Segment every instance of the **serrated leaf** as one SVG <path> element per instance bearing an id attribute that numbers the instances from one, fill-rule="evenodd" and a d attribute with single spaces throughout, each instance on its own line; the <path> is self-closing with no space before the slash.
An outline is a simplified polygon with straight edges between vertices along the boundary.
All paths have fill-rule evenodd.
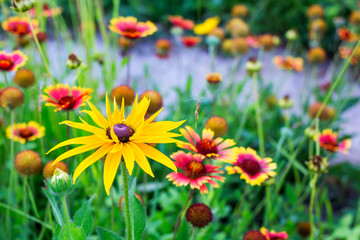
<path id="1" fill-rule="evenodd" d="M 134 224 L 134 239 L 137 240 L 141 240 L 146 224 L 146 212 L 144 207 L 139 199 L 134 195 L 133 194 L 132 201 L 133 214 Z"/>
<path id="2" fill-rule="evenodd" d="M 86 238 L 86 236 L 84 232 L 81 228 L 75 226 L 74 223 L 70 222 L 69 222 L 62 227 L 60 233 L 59 231 L 58 239 L 75 240 L 85 240 Z"/>
<path id="3" fill-rule="evenodd" d="M 98 226 L 97 228 L 96 226 L 97 233 L 99 237 L 99 240 L 121 240 L 121 237 L 119 236 L 115 233 L 111 231 L 104 228 Z"/>
<path id="4" fill-rule="evenodd" d="M 90 199 L 85 202 L 81 207 L 82 208 L 78 209 L 74 216 L 74 218 L 73 220 L 75 225 L 78 227 L 82 228 L 86 236 L 87 236 L 91 233 L 93 225 L 92 216 L 90 210 L 90 203 L 92 199 L 91 197 Z"/>

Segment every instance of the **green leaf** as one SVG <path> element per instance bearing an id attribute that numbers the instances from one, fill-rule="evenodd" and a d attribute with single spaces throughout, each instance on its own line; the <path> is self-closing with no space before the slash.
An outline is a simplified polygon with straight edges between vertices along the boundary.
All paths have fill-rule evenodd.
<path id="1" fill-rule="evenodd" d="M 81 228 L 75 226 L 72 222 L 69 222 L 63 226 L 60 232 L 59 231 L 58 239 L 75 240 L 84 240 L 86 239 L 86 235 L 85 234 Z"/>
<path id="2" fill-rule="evenodd" d="M 146 224 L 146 212 L 144 207 L 139 199 L 134 195 L 132 197 L 132 203 L 134 224 L 134 239 L 137 240 L 141 240 Z"/>
<path id="3" fill-rule="evenodd" d="M 59 239 L 58 236 L 61 230 L 61 228 L 59 224 L 57 224 L 55 228 L 53 233 L 52 240 L 58 240 Z"/>
<path id="4" fill-rule="evenodd" d="M 77 227 L 81 227 L 86 235 L 87 236 L 90 234 L 93 226 L 92 216 L 91 215 L 90 208 L 90 204 L 92 200 L 92 197 L 84 203 L 81 207 L 82 208 L 78 209 L 74 216 L 74 220 L 73 218 L 74 223 Z"/>
<path id="5" fill-rule="evenodd" d="M 297 195 L 294 188 L 289 184 L 286 184 L 285 187 L 285 192 L 287 199 L 291 205 L 295 204 L 297 200 Z"/>
<path id="6" fill-rule="evenodd" d="M 98 226 L 97 228 L 96 226 L 97 233 L 99 237 L 99 240 L 121 240 L 121 237 L 119 236 L 115 233 L 111 231 L 104 228 Z"/>

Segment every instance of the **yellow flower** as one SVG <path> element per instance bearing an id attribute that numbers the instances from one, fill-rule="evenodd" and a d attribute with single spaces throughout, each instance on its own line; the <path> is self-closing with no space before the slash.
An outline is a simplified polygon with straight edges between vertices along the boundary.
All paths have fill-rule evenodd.
<path id="1" fill-rule="evenodd" d="M 216 17 L 209 18 L 207 19 L 202 23 L 198 24 L 194 26 L 194 33 L 198 35 L 206 35 L 212 32 L 218 25 L 220 21 L 220 19 L 217 15 Z"/>
<path id="2" fill-rule="evenodd" d="M 108 195 L 112 184 L 121 161 L 125 161 L 126 168 L 131 176 L 134 166 L 134 160 L 148 175 L 154 176 L 146 156 L 164 165 L 177 172 L 177 168 L 169 158 L 159 151 L 148 144 L 153 143 L 173 143 L 178 141 L 173 138 L 181 135 L 172 133 L 170 131 L 180 126 L 185 121 L 175 122 L 167 121 L 157 122 L 153 122 L 154 118 L 163 110 L 161 109 L 146 120 L 144 118 L 151 101 L 145 97 L 138 103 L 138 97 L 136 96 L 131 113 L 126 118 L 124 111 L 124 99 L 120 111 L 114 98 L 114 110 L 112 114 L 108 97 L 106 97 L 106 118 L 102 115 L 96 107 L 88 101 L 91 111 L 83 111 L 90 116 L 97 126 L 92 126 L 80 118 L 82 123 L 67 121 L 60 123 L 92 133 L 92 135 L 70 139 L 58 144 L 49 151 L 50 152 L 61 147 L 73 144 L 78 144 L 82 145 L 62 154 L 55 159 L 53 164 L 70 157 L 79 154 L 96 149 L 96 151 L 82 161 L 77 167 L 73 175 L 74 182 L 85 169 L 98 160 L 106 155 L 104 166 L 104 183 L 105 189 Z"/>

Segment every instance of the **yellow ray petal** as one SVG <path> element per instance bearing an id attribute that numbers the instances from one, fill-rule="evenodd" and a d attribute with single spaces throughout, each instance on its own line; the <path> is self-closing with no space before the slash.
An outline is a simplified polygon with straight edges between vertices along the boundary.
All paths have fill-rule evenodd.
<path id="1" fill-rule="evenodd" d="M 128 145 L 127 143 L 123 145 L 122 153 L 123 155 L 126 166 L 129 172 L 129 175 L 131 175 L 134 167 L 135 155 L 133 151 Z"/>
<path id="2" fill-rule="evenodd" d="M 140 143 L 136 145 L 143 151 L 146 156 L 166 166 L 171 169 L 177 173 L 177 169 L 175 165 L 171 160 L 170 158 L 169 158 L 158 150 L 152 147 L 147 144 L 141 143 Z"/>
<path id="3" fill-rule="evenodd" d="M 124 98 L 122 98 L 121 111 L 120 113 L 121 121 L 125 119 L 125 115 L 124 110 L 125 112 Z"/>
<path id="4" fill-rule="evenodd" d="M 111 127 L 114 123 L 113 122 L 111 111 L 109 100 L 108 95 L 108 93 L 106 93 L 106 113 L 108 121 L 109 121 Z"/>
<path id="5" fill-rule="evenodd" d="M 113 144 L 107 143 L 103 145 L 92 154 L 85 159 L 79 164 L 75 170 L 73 177 L 73 184 L 81 173 L 88 167 L 92 164 L 94 163 L 102 157 L 109 152 L 112 147 Z"/>
<path id="6" fill-rule="evenodd" d="M 145 124 L 149 124 L 150 123 L 160 114 L 163 109 L 163 107 L 151 116 L 145 121 Z"/>
<path id="7" fill-rule="evenodd" d="M 182 120 L 184 121 L 175 122 L 169 121 L 164 121 L 151 123 L 145 126 L 143 132 L 144 136 L 145 135 L 153 133 L 165 132 L 170 131 L 182 125 L 186 120 Z"/>
<path id="8" fill-rule="evenodd" d="M 123 143 L 120 142 L 119 144 L 115 144 L 113 145 L 113 149 L 109 152 L 111 153 L 115 153 L 121 151 L 123 147 Z"/>
<path id="9" fill-rule="evenodd" d="M 105 189 L 108 196 L 109 194 L 109 192 L 117 172 L 121 159 L 121 153 L 108 153 L 106 159 L 105 158 L 104 169 L 103 178 Z"/>
<path id="10" fill-rule="evenodd" d="M 114 107 L 114 111 L 112 115 L 113 121 L 116 123 L 120 123 L 122 121 L 119 110 L 117 104 L 115 97 L 113 103 Z"/>
<path id="11" fill-rule="evenodd" d="M 142 169 L 148 174 L 153 177 L 154 177 L 154 175 L 152 171 L 149 163 L 144 154 L 139 147 L 135 144 L 131 142 L 129 142 L 128 145 L 133 151 L 135 155 L 135 160 L 136 162 L 140 167 Z"/>
<path id="12" fill-rule="evenodd" d="M 101 113 L 91 102 L 87 101 L 87 103 L 91 109 L 97 117 L 99 121 L 101 121 L 103 125 L 107 125 L 108 126 L 109 124 L 105 117 L 101 114 Z"/>
<path id="13" fill-rule="evenodd" d="M 103 145 L 104 144 L 101 140 L 101 142 L 89 144 L 77 147 L 66 152 L 62 154 L 55 159 L 53 163 L 54 164 L 62 160 L 66 159 L 75 155 L 83 153 L 94 149 L 99 147 Z"/>
<path id="14" fill-rule="evenodd" d="M 108 123 L 106 121 L 106 124 L 103 124 L 103 122 L 99 120 L 95 113 L 91 111 L 85 110 L 84 110 L 79 113 L 82 113 L 83 112 L 89 115 L 94 122 L 100 127 L 102 128 L 106 128 L 108 127 Z"/>
<path id="15" fill-rule="evenodd" d="M 88 124 L 81 123 L 69 121 L 64 121 L 59 124 L 64 124 L 73 128 L 81 129 L 82 130 L 93 133 L 103 133 L 104 131 L 103 129 L 96 127 L 92 126 Z"/>
<path id="16" fill-rule="evenodd" d="M 48 151 L 46 154 L 50 153 L 52 151 L 64 146 L 75 144 L 88 144 L 94 142 L 99 142 L 103 140 L 99 139 L 96 135 L 90 135 L 92 136 L 87 136 L 75 138 L 70 139 L 62 142 L 58 144 Z"/>

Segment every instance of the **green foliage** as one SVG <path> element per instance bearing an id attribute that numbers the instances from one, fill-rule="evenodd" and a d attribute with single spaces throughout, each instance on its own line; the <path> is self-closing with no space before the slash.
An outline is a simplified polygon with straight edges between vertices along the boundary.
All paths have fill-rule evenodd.
<path id="1" fill-rule="evenodd" d="M 104 228 L 98 226 L 96 229 L 97 231 L 98 237 L 99 235 L 99 240 L 121 240 L 122 238 L 115 233 L 111 231 Z"/>
<path id="2" fill-rule="evenodd" d="M 61 229 L 58 236 L 58 239 L 77 240 L 85 240 L 86 238 L 86 236 L 84 232 L 81 227 L 77 227 L 71 222 L 67 222 Z"/>
<path id="3" fill-rule="evenodd" d="M 91 216 L 90 208 L 90 204 L 92 200 L 92 198 L 91 198 L 85 202 L 81 207 L 82 208 L 78 209 L 74 216 L 73 220 L 75 225 L 78 227 L 82 228 L 86 236 L 87 236 L 91 233 L 93 225 L 92 214 Z"/>

